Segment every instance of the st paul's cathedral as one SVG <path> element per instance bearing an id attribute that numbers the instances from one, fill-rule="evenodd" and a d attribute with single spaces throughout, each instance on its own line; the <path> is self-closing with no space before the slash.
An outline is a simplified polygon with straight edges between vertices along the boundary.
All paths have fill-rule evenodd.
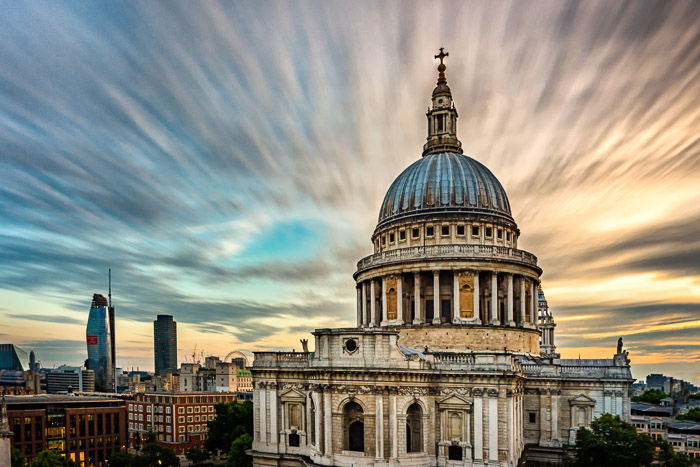
<path id="1" fill-rule="evenodd" d="M 443 49 L 439 54 L 438 78 L 427 115 L 429 133 L 420 158 L 409 166 L 391 184 L 380 207 L 377 225 L 371 237 L 375 253 L 359 260 L 355 274 L 357 301 L 356 328 L 315 329 L 315 351 L 292 352 L 256 352 L 252 370 L 254 379 L 254 440 L 251 451 L 255 466 L 477 466 L 557 465 L 574 442 L 577 429 L 603 413 L 616 414 L 627 421 L 630 411 L 629 387 L 633 381 L 628 358 L 620 343 L 610 359 L 560 359 L 554 344 L 554 320 L 538 282 L 542 271 L 534 254 L 517 248 L 521 233 L 512 215 L 508 196 L 493 172 L 476 160 L 464 154 L 456 132 L 458 114 L 446 79 Z"/>

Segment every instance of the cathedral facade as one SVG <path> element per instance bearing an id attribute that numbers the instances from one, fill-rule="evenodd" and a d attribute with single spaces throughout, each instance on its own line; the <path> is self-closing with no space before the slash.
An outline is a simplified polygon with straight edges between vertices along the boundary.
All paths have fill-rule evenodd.
<path id="1" fill-rule="evenodd" d="M 438 80 L 428 112 L 428 136 L 421 158 L 402 172 L 390 187 L 381 206 L 378 223 L 371 237 L 375 253 L 359 261 L 355 275 L 357 300 L 356 328 L 315 329 L 315 351 L 291 352 L 256 352 L 252 370 L 254 381 L 254 440 L 251 452 L 256 466 L 402 466 L 483 466 L 550 465 L 559 463 L 567 447 L 574 444 L 576 430 L 603 413 L 612 413 L 628 420 L 630 409 L 629 388 L 632 381 L 628 357 L 620 345 L 611 359 L 560 359 L 554 344 L 554 320 L 538 282 L 541 271 L 533 254 L 517 248 L 520 231 L 512 216 L 508 196 L 497 178 L 482 163 L 464 155 L 456 133 L 458 116 L 445 75 L 444 53 L 441 48 Z"/>

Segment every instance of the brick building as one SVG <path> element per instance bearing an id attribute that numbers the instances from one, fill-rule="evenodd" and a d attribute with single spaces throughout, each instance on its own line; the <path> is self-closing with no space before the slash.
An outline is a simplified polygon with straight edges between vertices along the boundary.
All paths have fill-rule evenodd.
<path id="1" fill-rule="evenodd" d="M 128 401 L 128 417 L 129 449 L 138 449 L 143 440 L 149 432 L 155 433 L 158 443 L 175 451 L 179 455 L 183 455 L 187 448 L 204 445 L 207 435 L 207 422 L 214 419 L 215 415 L 214 406 L 219 403 L 229 402 L 237 400 L 237 395 L 233 393 L 211 392 L 173 392 L 169 393 L 145 393 L 135 395 L 133 400 Z"/>
<path id="2" fill-rule="evenodd" d="M 75 462 L 77 467 L 98 466 L 107 465 L 106 461 L 111 454 L 126 448 L 127 433 L 126 428 L 126 408 L 124 400 L 109 397 L 53 395 L 6 396 L 9 427 L 13 433 L 12 445 L 22 451 L 29 461 L 39 452 L 46 449 L 54 450 Z"/>

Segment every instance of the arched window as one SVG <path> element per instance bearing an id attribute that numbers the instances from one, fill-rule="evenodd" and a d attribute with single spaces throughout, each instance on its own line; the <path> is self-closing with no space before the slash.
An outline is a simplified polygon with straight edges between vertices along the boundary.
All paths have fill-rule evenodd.
<path id="1" fill-rule="evenodd" d="M 350 451 L 355 451 L 364 452 L 364 432 L 363 409 L 357 402 L 348 402 L 343 409 L 344 444 L 344 449 Z"/>
<path id="2" fill-rule="evenodd" d="M 422 416 L 422 409 L 418 403 L 414 403 L 407 408 L 406 423 L 406 449 L 408 453 L 419 452 L 423 450 Z"/>

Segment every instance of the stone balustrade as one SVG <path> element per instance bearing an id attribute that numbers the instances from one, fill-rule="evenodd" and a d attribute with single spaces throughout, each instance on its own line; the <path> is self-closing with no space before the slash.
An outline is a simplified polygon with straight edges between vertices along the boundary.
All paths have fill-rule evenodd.
<path id="1" fill-rule="evenodd" d="M 502 246 L 486 245 L 452 244 L 448 245 L 434 245 L 410 247 L 385 251 L 368 256 L 360 260 L 357 264 L 357 273 L 369 268 L 389 264 L 414 260 L 466 259 L 491 260 L 506 260 L 531 266 L 537 267 L 537 257 L 526 251 Z"/>
<path id="2" fill-rule="evenodd" d="M 286 368 L 299 368 L 308 367 L 311 352 L 254 352 L 254 357 L 253 368 L 275 368 L 283 366 Z"/>
<path id="3" fill-rule="evenodd" d="M 570 361 L 563 363 L 558 363 L 555 359 L 554 363 L 549 365 L 538 363 L 522 363 L 523 372 L 530 377 L 590 379 L 627 379 L 631 377 L 630 369 L 626 366 L 615 366 L 612 359 L 603 362 L 599 361 L 594 364 L 586 364 L 586 360 L 582 360 L 580 365 Z"/>

